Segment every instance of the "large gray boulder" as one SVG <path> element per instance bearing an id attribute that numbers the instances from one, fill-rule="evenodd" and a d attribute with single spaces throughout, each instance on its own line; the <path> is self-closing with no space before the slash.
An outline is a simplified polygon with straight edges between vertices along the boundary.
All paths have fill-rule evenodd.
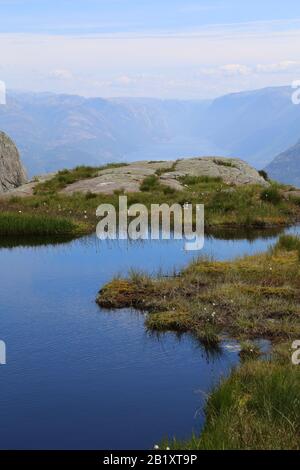
<path id="1" fill-rule="evenodd" d="M 14 143 L 5 133 L 0 131 L 0 193 L 2 193 L 18 187 L 27 182 L 27 179 L 25 170 L 21 163 L 19 153 Z"/>
<path id="2" fill-rule="evenodd" d="M 259 174 L 257 170 L 241 159 L 236 158 L 214 157 L 200 157 L 196 158 L 181 159 L 177 162 L 172 172 L 167 172 L 162 175 L 162 179 L 176 179 L 187 175 L 199 177 L 204 176 L 215 178 L 221 178 L 225 184 L 235 186 L 255 184 L 253 185 L 269 186 L 269 183 Z"/>
<path id="3" fill-rule="evenodd" d="M 241 185 L 253 185 L 269 186 L 268 182 L 264 180 L 256 170 L 245 162 L 236 158 L 210 157 L 200 157 L 198 158 L 189 158 L 176 161 L 150 162 L 145 161 L 135 162 L 123 167 L 109 169 L 100 171 L 98 176 L 92 179 L 82 180 L 67 186 L 62 192 L 69 194 L 76 192 L 88 192 L 110 194 L 117 190 L 123 189 L 126 192 L 138 192 L 141 184 L 145 177 L 156 174 L 158 170 L 162 170 L 159 177 L 160 183 L 178 190 L 184 189 L 179 178 L 187 175 L 194 176 L 204 176 L 221 178 L 226 185 L 240 186 Z"/>

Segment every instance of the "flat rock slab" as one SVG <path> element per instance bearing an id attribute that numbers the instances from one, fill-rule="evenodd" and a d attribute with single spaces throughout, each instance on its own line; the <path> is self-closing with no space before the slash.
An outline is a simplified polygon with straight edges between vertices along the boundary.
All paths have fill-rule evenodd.
<path id="1" fill-rule="evenodd" d="M 121 167 L 102 170 L 96 178 L 80 181 L 72 184 L 65 188 L 62 192 L 66 194 L 71 194 L 75 192 L 86 192 L 110 194 L 121 189 L 125 192 L 136 192 L 140 191 L 140 185 L 144 179 L 148 176 L 156 174 L 157 170 L 162 170 L 159 174 L 159 179 L 161 183 L 177 190 L 182 190 L 183 186 L 178 179 L 184 175 L 199 176 L 218 177 L 222 179 L 225 184 L 236 186 L 238 185 L 257 184 L 264 186 L 269 186 L 268 182 L 264 180 L 255 169 L 240 159 L 231 159 L 219 157 L 201 157 L 197 158 L 185 159 L 176 161 L 154 162 L 137 162 Z"/>
<path id="2" fill-rule="evenodd" d="M 174 163 L 175 162 L 137 162 L 124 166 L 99 171 L 98 177 L 79 181 L 67 186 L 60 192 L 67 194 L 72 194 L 75 192 L 91 192 L 97 194 L 111 194 L 117 191 L 123 191 L 128 193 L 133 192 L 139 192 L 141 183 L 147 177 L 155 174 L 157 170 L 161 169 L 164 171 L 172 168 Z"/>
<path id="3" fill-rule="evenodd" d="M 262 178 L 256 170 L 242 160 L 233 158 L 229 159 L 220 157 L 201 157 L 172 161 L 141 161 L 132 163 L 125 166 L 100 170 L 95 178 L 81 180 L 69 185 L 60 192 L 63 194 L 67 194 L 71 195 L 77 192 L 100 194 L 112 194 L 117 191 L 123 191 L 126 193 L 139 192 L 141 184 L 146 177 L 157 174 L 160 183 L 176 190 L 180 190 L 184 189 L 178 178 L 186 175 L 195 176 L 219 177 L 227 184 L 233 186 L 253 184 L 258 184 L 262 186 L 267 186 L 270 184 Z M 5 196 L 15 196 L 24 197 L 32 195 L 36 184 L 52 178 L 55 174 L 49 174 L 34 178 L 35 180 L 16 189 L 7 192 Z"/>

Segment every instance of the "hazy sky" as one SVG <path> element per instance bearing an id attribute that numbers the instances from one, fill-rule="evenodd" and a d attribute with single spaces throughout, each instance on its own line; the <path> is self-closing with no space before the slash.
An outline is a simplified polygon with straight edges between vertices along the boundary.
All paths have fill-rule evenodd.
<path id="1" fill-rule="evenodd" d="M 289 84 L 295 80 L 300 80 L 300 2 L 293 0 L 254 0 L 245 2 L 240 0 L 31 0 L 0 0 L 0 80 L 6 81 L 7 88 L 75 93 L 91 96 L 153 96 L 170 98 L 201 98 L 217 96 L 224 93 L 273 85 Z"/>

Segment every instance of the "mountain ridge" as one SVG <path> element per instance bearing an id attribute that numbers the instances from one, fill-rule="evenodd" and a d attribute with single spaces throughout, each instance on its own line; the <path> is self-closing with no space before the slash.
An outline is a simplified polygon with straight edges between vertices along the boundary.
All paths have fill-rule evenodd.
<path id="1" fill-rule="evenodd" d="M 204 155 L 218 155 L 226 157 L 239 157 L 259 169 L 268 165 L 273 158 L 298 140 L 297 120 L 300 116 L 300 107 L 292 104 L 290 87 L 273 87 L 257 90 L 225 95 L 212 100 L 176 100 L 153 98 L 86 98 L 81 96 L 46 92 L 40 93 L 16 91 L 8 91 L 7 106 L 0 106 L 0 128 L 7 132 L 15 141 L 20 151 L 23 160 L 31 175 L 54 171 L 65 167 L 69 168 L 82 164 L 97 165 L 115 161 L 156 160 L 164 160 Z"/>

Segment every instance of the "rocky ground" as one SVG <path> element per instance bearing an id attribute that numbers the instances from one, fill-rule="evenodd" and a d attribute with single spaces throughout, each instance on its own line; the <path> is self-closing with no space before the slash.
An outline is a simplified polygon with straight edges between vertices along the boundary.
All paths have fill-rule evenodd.
<path id="1" fill-rule="evenodd" d="M 21 163 L 18 151 L 15 145 L 11 139 L 4 133 L 0 131 L 0 193 L 7 191 L 12 190 L 21 185 L 27 182 L 26 173 Z"/>
<path id="2" fill-rule="evenodd" d="M 177 190 L 184 190 L 183 185 L 179 182 L 180 178 L 187 175 L 192 176 L 205 176 L 217 178 L 221 178 L 225 184 L 238 186 L 243 185 L 258 184 L 262 186 L 267 186 L 270 184 L 264 180 L 256 170 L 242 160 L 234 158 L 231 159 L 218 157 L 201 157 L 199 158 L 192 158 L 175 161 L 142 161 L 131 163 L 125 166 L 100 170 L 96 177 L 81 180 L 69 185 L 62 190 L 61 193 L 71 195 L 77 192 L 85 193 L 90 192 L 97 194 L 112 194 L 116 191 L 123 191 L 129 193 L 140 191 L 140 185 L 146 177 L 153 175 L 157 175 L 161 184 L 168 186 Z M 55 174 L 50 174 L 38 177 L 26 184 L 24 184 L 7 192 L 7 195 L 24 197 L 33 195 L 36 184 L 43 182 L 52 178 Z"/>

